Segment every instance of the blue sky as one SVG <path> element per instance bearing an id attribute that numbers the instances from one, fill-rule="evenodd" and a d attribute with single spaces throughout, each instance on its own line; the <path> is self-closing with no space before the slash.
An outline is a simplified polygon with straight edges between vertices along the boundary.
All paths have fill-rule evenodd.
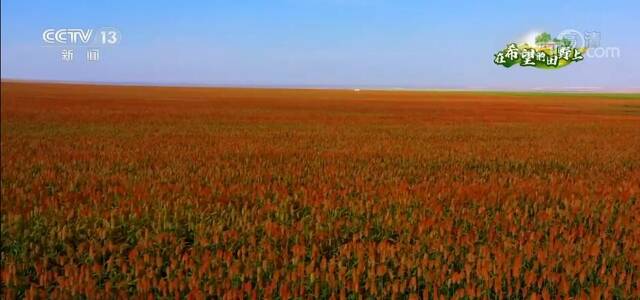
<path id="1" fill-rule="evenodd" d="M 370 87 L 497 89 L 573 89 L 640 90 L 640 39 L 638 39 L 640 1 L 559 1 L 473 1 L 310 0 L 234 1 L 48 1 L 2 0 L 1 39 L 2 78 L 46 80 L 169 84 L 264 86 L 325 86 Z M 620 58 L 594 58 L 554 71 L 515 67 L 507 69 L 492 64 L 493 54 L 532 31 L 546 31 L 554 35 L 565 29 L 600 32 L 602 46 L 620 48 Z M 78 51 L 73 63 L 61 61 L 61 48 L 43 47 L 42 32 L 48 28 L 96 28 L 115 27 L 122 33 L 122 41 L 114 47 L 102 49 L 99 62 L 86 62 Z"/>

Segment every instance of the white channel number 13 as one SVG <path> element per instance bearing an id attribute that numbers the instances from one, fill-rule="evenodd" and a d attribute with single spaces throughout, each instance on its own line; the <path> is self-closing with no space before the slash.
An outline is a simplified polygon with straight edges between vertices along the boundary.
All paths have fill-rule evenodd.
<path id="1" fill-rule="evenodd" d="M 107 30 L 105 31 L 101 31 L 101 38 L 102 44 L 108 44 L 113 45 L 117 43 L 118 43 L 119 38 L 118 31 L 112 30 Z"/>

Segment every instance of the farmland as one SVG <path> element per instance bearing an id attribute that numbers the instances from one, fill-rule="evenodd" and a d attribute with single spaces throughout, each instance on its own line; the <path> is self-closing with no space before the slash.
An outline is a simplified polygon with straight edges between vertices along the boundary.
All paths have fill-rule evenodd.
<path id="1" fill-rule="evenodd" d="M 137 298 L 356 298 L 585 298 L 640 299 L 640 96 L 500 93 L 200 88 L 70 85 L 35 83 L 2 82 L 1 191 L 2 293 L 4 298 L 86 298 L 90 299 Z"/>

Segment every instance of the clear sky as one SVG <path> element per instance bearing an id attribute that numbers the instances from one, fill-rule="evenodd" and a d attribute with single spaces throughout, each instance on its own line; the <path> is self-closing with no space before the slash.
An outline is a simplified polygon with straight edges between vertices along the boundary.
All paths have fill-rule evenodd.
<path id="1" fill-rule="evenodd" d="M 276 86 L 317 86 L 496 89 L 571 89 L 640 90 L 640 0 L 566 1 L 559 0 L 515 1 L 442 0 L 426 1 L 370 0 L 291 0 L 163 1 L 159 0 L 55 1 L 3 0 L 1 6 L 1 78 L 47 80 L 170 84 Z M 600 32 L 602 46 L 620 48 L 620 58 L 590 58 L 562 69 L 553 71 L 518 67 L 507 69 L 493 64 L 493 54 L 532 31 L 546 31 L 554 35 L 565 29 Z M 42 31 L 48 28 L 96 28 L 115 27 L 122 33 L 122 41 L 116 46 L 101 50 L 100 62 L 85 62 L 78 51 L 75 62 L 62 62 L 59 48 L 43 46 Z"/>

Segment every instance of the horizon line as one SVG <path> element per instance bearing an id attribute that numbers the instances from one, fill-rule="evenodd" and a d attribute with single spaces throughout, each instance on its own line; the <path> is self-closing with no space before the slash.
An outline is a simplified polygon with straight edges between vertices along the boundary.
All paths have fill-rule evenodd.
<path id="1" fill-rule="evenodd" d="M 226 88 L 249 89 L 285 89 L 332 90 L 375 91 L 395 91 L 418 92 L 497 92 L 530 93 L 565 93 L 588 94 L 635 94 L 640 93 L 640 87 L 636 87 L 625 89 L 607 89 L 599 87 L 581 87 L 549 88 L 540 87 L 524 89 L 514 88 L 515 89 L 506 88 L 474 87 L 470 88 L 460 87 L 406 87 L 375 85 L 342 85 L 284 84 L 280 85 L 268 84 L 218 84 L 167 82 L 169 83 L 149 82 L 104 81 L 62 80 L 31 79 L 11 78 L 0 78 L 0 82 L 5 83 L 30 83 L 53 84 L 86 85 L 106 86 L 159 87 L 192 88 Z"/>

